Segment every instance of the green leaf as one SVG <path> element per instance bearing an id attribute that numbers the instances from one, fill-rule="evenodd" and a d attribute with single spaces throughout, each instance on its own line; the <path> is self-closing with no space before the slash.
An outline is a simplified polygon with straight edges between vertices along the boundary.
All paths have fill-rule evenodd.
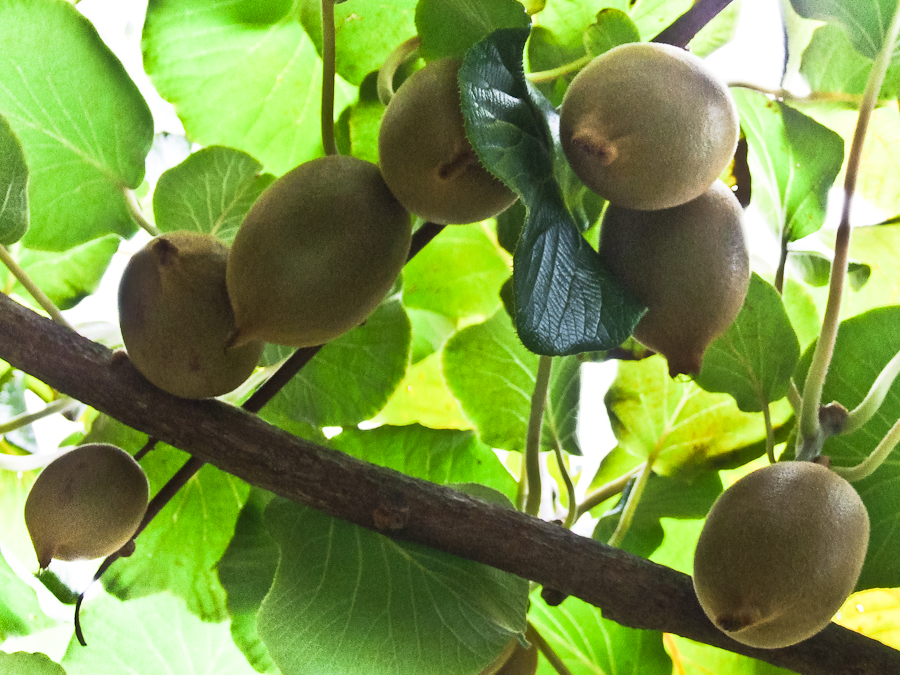
<path id="1" fill-rule="evenodd" d="M 416 34 L 414 19 L 416 0 L 356 0 L 348 4 L 344 2 L 335 6 L 336 44 L 336 68 L 338 75 L 357 86 L 369 72 L 378 70 L 394 49 L 400 44 Z M 301 0 L 301 21 L 307 33 L 315 43 L 318 53 L 322 54 L 321 11 L 321 0 Z"/>
<path id="2" fill-rule="evenodd" d="M 53 626 L 56 622 L 46 616 L 40 606 L 35 589 L 18 576 L 9 565 L 0 547 L 0 588 L 4 589 L 0 597 L 0 642 L 14 636 L 26 636 L 43 629 Z M 1 667 L 0 672 L 4 672 Z"/>
<path id="3" fill-rule="evenodd" d="M 46 654 L 21 652 L 10 653 L 0 652 L 0 672 L 18 675 L 66 675 L 66 671 L 58 664 L 54 662 Z"/>
<path id="4" fill-rule="evenodd" d="M 727 673 L 731 675 L 794 675 L 794 671 L 782 669 L 759 660 L 686 639 L 670 633 L 667 637 L 667 646 L 669 653 L 675 657 L 680 665 L 679 675 L 709 675 L 709 673 Z"/>
<path id="5" fill-rule="evenodd" d="M 347 675 L 378 673 L 469 675 L 489 664 L 511 638 L 524 633 L 528 600 L 528 582 L 518 577 L 418 545 L 399 542 L 280 498 L 273 500 L 266 510 L 266 521 L 282 552 L 274 585 L 259 613 L 259 632 L 284 675 L 338 672 Z"/>
<path id="6" fill-rule="evenodd" d="M 405 266 L 403 273 L 403 301 L 406 306 L 429 310 L 456 321 L 466 317 L 488 317 L 500 306 L 499 289 L 510 273 L 509 259 L 481 225 L 448 226 Z"/>
<path id="7" fill-rule="evenodd" d="M 672 675 L 672 664 L 663 647 L 662 633 L 628 628 L 603 617 L 600 609 L 571 596 L 558 606 L 550 607 L 541 599 L 539 591 L 534 591 L 528 618 L 541 636 L 545 639 L 574 675 L 585 675 L 615 673 L 639 673 L 643 675 Z M 537 675 L 550 675 L 555 672 L 542 658 Z"/>
<path id="8" fill-rule="evenodd" d="M 655 455 L 654 470 L 661 474 L 688 479 L 710 469 L 733 468 L 765 453 L 765 432 L 762 414 L 741 412 L 731 396 L 703 391 L 695 382 L 674 380 L 668 376 L 664 359 L 657 355 L 637 362 L 620 362 L 617 377 L 604 398 L 614 433 L 620 445 L 635 456 L 644 459 Z M 787 430 L 784 426 L 792 415 L 790 405 L 784 400 L 771 406 L 773 425 L 778 432 L 776 439 L 784 440 Z"/>
<path id="9" fill-rule="evenodd" d="M 804 282 L 812 286 L 826 286 L 829 282 L 833 256 L 812 251 L 791 250 L 789 253 L 789 260 L 797 271 Z M 871 266 L 857 261 L 848 261 L 848 278 L 852 290 L 857 291 L 861 289 L 869 279 L 871 275 Z"/>
<path id="10" fill-rule="evenodd" d="M 652 474 L 641 495 L 629 529 L 620 545 L 622 549 L 648 559 L 664 540 L 664 530 L 660 521 L 664 518 L 685 519 L 704 519 L 723 488 L 722 482 L 716 472 L 706 472 L 690 483 L 673 478 Z M 594 539 L 605 542 L 610 539 L 619 523 L 629 491 L 625 491 L 616 506 L 600 518 L 592 535 Z"/>
<path id="11" fill-rule="evenodd" d="M 375 164 L 379 163 L 378 144 L 380 125 L 386 106 L 379 101 L 377 93 L 377 75 L 373 73 L 368 76 L 359 87 L 359 100 L 352 106 L 348 108 L 348 133 L 351 152 L 346 153 Z"/>
<path id="12" fill-rule="evenodd" d="M 115 664 L 116 672 L 126 672 L 130 675 L 158 675 L 162 673 L 214 673 L 218 675 L 257 675 L 255 671 L 232 642 L 227 623 L 205 622 L 188 611 L 183 600 L 163 591 L 145 598 L 123 602 L 106 594 L 89 597 L 82 606 L 81 622 L 89 648 L 82 647 L 73 639 L 62 661 L 68 675 L 93 675 L 109 672 L 111 664 Z"/>
<path id="13" fill-rule="evenodd" d="M 136 540 L 136 552 L 129 557 L 119 560 L 103 577 L 103 584 L 109 592 L 123 599 L 136 598 L 166 590 L 186 600 L 189 610 L 205 620 L 221 620 L 225 615 L 225 595 L 214 569 L 232 538 L 236 522 L 249 491 L 246 483 L 207 464 L 173 497 Z M 148 477 L 153 495 L 189 459 L 187 454 L 170 446 L 160 444 L 140 463 Z M 102 415 L 94 423 L 84 442 L 110 442 L 132 453 L 145 444 L 146 436 Z"/>
<path id="14" fill-rule="evenodd" d="M 472 46 L 498 28 L 528 28 L 531 22 L 522 4 L 516 0 L 482 0 L 476 4 L 466 0 L 420 0 L 416 7 L 415 22 L 417 32 L 421 38 L 420 55 L 428 61 L 444 57 L 461 57 Z"/>
<path id="15" fill-rule="evenodd" d="M 412 332 L 411 363 L 415 364 L 430 355 L 440 350 L 447 338 L 456 331 L 456 324 L 444 315 L 430 310 L 407 307 L 406 311 L 411 323 Z"/>
<path id="16" fill-rule="evenodd" d="M 4 197 L 0 205 L 0 245 L 9 246 L 23 237 L 28 230 L 29 222 L 28 187 L 29 172 L 21 143 L 5 118 L 0 114 L 0 188 Z"/>
<path id="17" fill-rule="evenodd" d="M 628 15 L 621 10 L 613 8 L 606 8 L 597 13 L 596 21 L 587 28 L 584 34 L 584 47 L 589 56 L 595 57 L 617 46 L 622 44 L 640 41 L 640 33 L 637 27 Z"/>
<path id="18" fill-rule="evenodd" d="M 73 307 L 96 291 L 113 257 L 117 252 L 120 242 L 119 235 L 107 235 L 98 239 L 75 246 L 62 253 L 39 251 L 23 248 L 19 250 L 19 263 L 29 276 L 57 307 L 64 310 Z M 12 291 L 23 297 L 30 298 L 30 294 L 16 281 Z"/>
<path id="19" fill-rule="evenodd" d="M 742 0 L 735 0 L 726 7 L 709 23 L 700 30 L 690 41 L 688 47 L 692 53 L 703 58 L 732 41 L 737 33 L 742 11 L 744 5 Z"/>
<path id="20" fill-rule="evenodd" d="M 707 348 L 701 372 L 695 379 L 696 383 L 707 391 L 727 393 L 734 397 L 739 409 L 745 412 L 757 412 L 787 395 L 793 373 L 800 356 L 800 345 L 784 307 L 781 296 L 775 288 L 753 272 L 747 295 L 740 313 L 728 330 Z"/>
<path id="21" fill-rule="evenodd" d="M 262 417 L 277 424 L 282 419 L 304 422 L 314 426 L 350 426 L 369 419 L 383 408 L 403 377 L 408 364 L 411 339 L 411 328 L 409 320 L 399 299 L 393 298 L 381 304 L 363 325 L 326 344 L 315 356 L 272 400 L 263 410 Z"/>
<path id="22" fill-rule="evenodd" d="M 529 31 L 503 28 L 468 51 L 459 74 L 462 104 L 469 139 L 482 162 L 522 198 L 527 210 L 526 223 L 514 255 L 514 285 L 517 331 L 524 345 L 533 352 L 548 355 L 565 355 L 617 346 L 632 333 L 644 309 L 629 297 L 600 262 L 599 257 L 581 235 L 562 198 L 561 188 L 554 178 L 554 157 L 558 155 L 558 115 L 546 99 L 526 81 L 522 68 L 522 53 Z"/>
<path id="23" fill-rule="evenodd" d="M 245 216 L 257 198 L 275 178 L 269 174 L 262 173 L 262 165 L 244 152 L 220 146 L 213 146 L 198 150 L 181 163 L 161 175 L 153 194 L 153 209 L 156 226 L 163 232 L 183 230 L 214 234 L 226 243 L 231 244 Z"/>
<path id="24" fill-rule="evenodd" d="M 526 350 L 517 338 L 507 313 L 501 308 L 488 321 L 463 329 L 449 339 L 443 350 L 444 374 L 448 385 L 468 418 L 474 423 L 482 442 L 493 447 L 516 451 L 524 451 L 532 394 L 535 386 L 539 357 Z M 581 455 L 575 433 L 578 396 L 580 392 L 580 362 L 575 356 L 555 360 L 543 427 L 542 448 L 548 449 L 558 442 L 564 451 Z"/>
<path id="25" fill-rule="evenodd" d="M 805 18 L 826 21 L 833 21 L 839 24 L 856 50 L 869 59 L 874 59 L 883 45 L 891 18 L 897 6 L 895 0 L 856 0 L 852 2 L 844 2 L 840 0 L 791 0 L 791 4 L 796 12 Z M 894 45 L 893 59 L 898 58 L 897 45 Z"/>
<path id="26" fill-rule="evenodd" d="M 456 483 L 476 483 L 489 487 L 514 500 L 517 488 L 516 482 L 491 449 L 479 441 L 471 431 L 431 429 L 415 424 L 400 427 L 384 426 L 368 431 L 346 429 L 330 440 L 330 445 L 343 452 L 367 461 L 399 471 L 407 475 L 443 484 Z"/>
<path id="27" fill-rule="evenodd" d="M 819 335 L 821 323 L 815 303 L 803 285 L 791 279 L 786 279 L 783 291 L 783 300 L 785 308 L 800 344 L 801 351 L 806 349 Z"/>
<path id="28" fill-rule="evenodd" d="M 843 141 L 836 133 L 789 106 L 748 90 L 733 87 L 732 92 L 739 110 L 743 129 L 749 146 L 748 161 L 753 182 L 752 204 L 758 209 L 782 241 L 794 241 L 818 230 L 823 225 L 827 204 L 827 194 L 840 170 L 843 159 Z"/>
<path id="29" fill-rule="evenodd" d="M 63 250 L 109 233 L 130 236 L 136 228 L 126 209 L 124 189 L 139 187 L 144 177 L 144 163 L 152 142 L 153 122 L 147 105 L 116 56 L 106 47 L 89 21 L 68 3 L 33 0 L 11 0 L 0 5 L 0 54 L 24 56 L 0 61 L 0 109 L 21 142 L 29 167 L 30 228 L 23 241 L 28 247 L 49 250 Z"/>
<path id="30" fill-rule="evenodd" d="M 900 335 L 896 330 L 900 317 L 900 306 L 890 306 L 872 310 L 842 322 L 839 329 L 832 359 L 822 393 L 822 402 L 836 401 L 851 410 L 860 403 L 881 370 L 900 349 Z M 895 456 L 884 463 L 869 478 L 853 483 L 869 512 L 871 531 L 868 553 L 856 590 L 880 587 L 894 587 L 900 585 L 900 571 L 895 563 L 900 553 L 900 537 L 893 523 L 897 510 L 895 485 L 900 476 L 900 467 Z M 894 381 L 882 405 L 870 421 L 852 434 L 832 437 L 825 442 L 823 453 L 831 458 L 833 465 L 854 466 L 868 456 L 900 416 L 900 379 Z M 797 370 L 798 387 L 805 381 L 812 353 L 812 346 L 803 356 Z"/>
<path id="31" fill-rule="evenodd" d="M 816 29 L 809 44 L 803 53 L 800 70 L 812 91 L 843 93 L 860 95 L 864 93 L 869 74 L 873 65 L 872 61 L 862 56 L 855 50 L 843 31 L 837 25 L 827 24 Z M 900 87 L 900 67 L 895 66 L 887 71 L 879 97 L 889 99 L 897 97 L 897 92 Z"/>
<path id="32" fill-rule="evenodd" d="M 145 69 L 161 95 L 174 105 L 190 140 L 205 145 L 222 145 L 243 151 L 260 161 L 269 173 L 280 175 L 321 152 L 320 103 L 322 81 L 322 65 L 314 46 L 294 16 L 287 15 L 272 26 L 241 23 L 233 17 L 230 3 L 207 3 L 198 6 L 195 0 L 158 0 L 148 6 L 142 42 Z M 347 86 L 339 81 L 336 88 L 335 110 L 342 110 L 354 95 Z"/>

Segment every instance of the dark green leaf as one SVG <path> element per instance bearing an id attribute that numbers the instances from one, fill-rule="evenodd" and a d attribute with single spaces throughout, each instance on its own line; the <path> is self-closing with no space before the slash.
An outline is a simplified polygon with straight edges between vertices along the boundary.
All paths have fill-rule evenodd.
<path id="1" fill-rule="evenodd" d="M 514 279 L 517 333 L 526 347 L 539 354 L 563 355 L 617 346 L 632 333 L 644 309 L 627 295 L 599 261 L 599 257 L 581 235 L 562 198 L 561 188 L 554 178 L 554 163 L 558 153 L 558 116 L 547 100 L 525 80 L 522 68 L 522 51 L 528 36 L 528 30 L 501 29 L 468 51 L 459 75 L 468 137 L 483 163 L 520 196 L 527 209 L 526 224 L 514 256 Z"/>
<path id="2" fill-rule="evenodd" d="M 584 34 L 584 47 L 589 56 L 595 57 L 617 46 L 622 44 L 640 41 L 640 33 L 637 27 L 628 15 L 619 9 L 611 8 L 601 9 L 596 16 L 596 21 L 587 28 Z"/>
<path id="3" fill-rule="evenodd" d="M 0 188 L 4 197 L 0 205 L 0 245 L 9 246 L 23 237 L 28 230 L 29 222 L 28 189 L 29 172 L 21 143 L 5 118 L 0 114 Z"/>
<path id="4" fill-rule="evenodd" d="M 728 330 L 708 347 L 704 357 L 701 373 L 695 379 L 696 383 L 708 391 L 727 393 L 734 397 L 739 409 L 745 412 L 757 412 L 787 395 L 791 378 L 800 356 L 800 345 L 784 307 L 780 294 L 754 272 L 742 310 Z"/>
<path id="5" fill-rule="evenodd" d="M 283 499 L 274 499 L 265 511 L 266 522 L 282 553 L 272 592 L 266 597 L 259 614 L 259 632 L 284 675 L 333 672 L 349 675 L 389 672 L 399 675 L 429 673 L 471 675 L 490 663 L 511 638 L 524 633 L 528 600 L 528 582 L 509 574 L 418 545 L 396 541 Z"/>
<path id="6" fill-rule="evenodd" d="M 466 0 L 420 0 L 416 7 L 415 24 L 421 40 L 420 55 L 428 61 L 444 57 L 461 57 L 472 46 L 498 28 L 529 28 L 530 20 L 522 4 L 516 0 L 482 0 L 476 3 Z"/>
<path id="7" fill-rule="evenodd" d="M 63 250 L 109 233 L 129 236 L 136 230 L 126 208 L 124 189 L 138 187 L 143 181 L 145 160 L 152 142 L 153 122 L 147 105 L 116 56 L 106 47 L 89 21 L 69 3 L 32 0 L 11 0 L 0 5 L 0 52 L 8 56 L 0 62 L 0 109 L 21 142 L 29 167 L 30 228 L 23 240 L 28 247 L 49 250 Z M 11 55 L 28 55 L 21 59 Z"/>
<path id="8" fill-rule="evenodd" d="M 894 0 L 855 0 L 851 2 L 844 2 L 840 0 L 791 0 L 791 4 L 796 12 L 805 18 L 836 22 L 841 26 L 856 50 L 870 59 L 874 59 L 883 45 L 891 18 L 897 6 Z M 898 58 L 895 44 L 893 59 Z"/>
<path id="9" fill-rule="evenodd" d="M 162 174 L 153 195 L 153 210 L 157 227 L 163 232 L 183 230 L 214 234 L 226 243 L 231 244 L 247 212 L 262 192 L 275 178 L 262 172 L 262 165 L 244 152 L 220 146 L 212 146 L 197 151 L 180 164 Z"/>
<path id="10" fill-rule="evenodd" d="M 813 251 L 790 250 L 789 259 L 805 283 L 814 286 L 826 286 L 829 282 L 833 257 Z M 848 277 L 852 290 L 857 291 L 863 287 L 871 275 L 871 266 L 855 261 L 848 261 Z"/>

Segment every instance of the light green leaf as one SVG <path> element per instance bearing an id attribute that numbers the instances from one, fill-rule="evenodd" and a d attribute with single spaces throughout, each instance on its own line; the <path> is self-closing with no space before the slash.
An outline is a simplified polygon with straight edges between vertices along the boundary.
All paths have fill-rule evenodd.
<path id="1" fill-rule="evenodd" d="M 667 636 L 666 642 L 667 650 L 682 665 L 678 675 L 707 675 L 711 673 L 727 673 L 731 675 L 795 675 L 793 671 L 782 669 L 759 660 L 693 641 L 672 634 Z"/>
<path id="2" fill-rule="evenodd" d="M 236 522 L 249 491 L 245 483 L 211 465 L 205 465 L 172 499 L 137 538 L 135 554 L 116 562 L 103 577 L 103 583 L 109 592 L 123 599 L 140 597 L 166 590 L 187 601 L 189 610 L 205 620 L 220 620 L 225 617 L 225 595 L 214 569 L 232 538 Z M 148 477 L 153 495 L 189 459 L 187 454 L 170 446 L 160 444 L 140 462 Z M 145 444 L 146 436 L 102 415 L 95 422 L 84 442 L 110 442 L 132 453 Z"/>
<path id="3" fill-rule="evenodd" d="M 40 606 L 35 590 L 31 587 L 12 570 L 0 549 L 0 586 L 3 590 L 0 596 L 0 642 L 12 636 L 24 636 L 54 625 L 55 621 L 46 616 Z M 1 667 L 0 672 L 4 672 Z"/>
<path id="4" fill-rule="evenodd" d="M 482 442 L 493 447 L 516 451 L 524 451 L 532 394 L 535 386 L 539 357 L 525 349 L 517 337 L 508 314 L 501 308 L 486 322 L 463 329 L 449 339 L 443 350 L 444 374 L 448 385 L 468 418 L 474 423 Z M 542 447 L 548 450 L 556 442 L 568 453 L 580 454 L 575 432 L 578 397 L 580 393 L 580 360 L 573 356 L 555 359 L 543 428 Z"/>
<path id="5" fill-rule="evenodd" d="M 900 306 L 888 306 L 869 311 L 844 321 L 840 325 L 832 359 L 822 393 L 822 402 L 836 401 L 851 410 L 859 404 L 882 369 L 900 349 L 900 336 L 896 328 L 900 319 Z M 895 523 L 897 504 L 896 482 L 900 477 L 900 455 L 896 450 L 869 478 L 853 483 L 867 509 L 871 524 L 869 548 L 857 589 L 890 588 L 900 585 L 900 571 L 895 564 L 900 552 L 900 539 Z M 853 466 L 868 456 L 900 416 L 900 379 L 894 381 L 881 407 L 869 421 L 854 433 L 832 437 L 825 442 L 823 454 L 830 457 L 834 465 Z M 804 355 L 797 369 L 798 385 L 802 390 L 812 353 L 811 347 Z"/>
<path id="6" fill-rule="evenodd" d="M 662 633 L 628 628 L 604 618 L 600 609 L 571 596 L 555 607 L 548 607 L 537 591 L 532 594 L 529 619 L 541 636 L 545 639 L 574 675 L 595 675 L 613 673 L 621 675 L 672 675 L 672 662 L 664 651 Z M 557 672 L 542 658 L 537 675 L 550 675 Z"/>
<path id="7" fill-rule="evenodd" d="M 590 56 L 595 57 L 617 46 L 622 44 L 640 41 L 640 34 L 638 28 L 624 11 L 612 8 L 607 8 L 598 12 L 595 22 L 588 27 L 584 34 L 584 44 L 585 50 Z"/>
<path id="8" fill-rule="evenodd" d="M 281 419 L 300 421 L 316 426 L 351 426 L 371 418 L 383 408 L 403 377 L 408 364 L 411 339 L 411 327 L 403 307 L 397 298 L 382 303 L 363 325 L 328 343 L 315 356 L 272 400 L 263 410 L 262 415 L 265 419 L 278 423 Z"/>
<path id="9" fill-rule="evenodd" d="M 783 291 L 783 299 L 785 308 L 800 344 L 801 351 L 805 350 L 819 335 L 821 323 L 815 303 L 803 285 L 791 279 L 786 279 Z"/>
<path id="10" fill-rule="evenodd" d="M 332 447 L 358 458 L 399 471 L 407 475 L 439 483 L 477 483 L 491 488 L 505 495 L 510 501 L 514 500 L 517 487 L 516 482 L 491 449 L 479 441 L 471 431 L 431 429 L 415 424 L 400 427 L 384 426 L 368 431 L 347 429 L 329 441 Z"/>
<path id="11" fill-rule="evenodd" d="M 803 281 L 807 284 L 813 286 L 826 286 L 829 282 L 833 256 L 813 251 L 792 250 L 789 253 L 789 260 Z M 867 264 L 850 260 L 848 264 L 847 274 L 851 289 L 857 291 L 861 289 L 869 279 L 871 275 L 871 267 Z"/>
<path id="12" fill-rule="evenodd" d="M 106 236 L 75 246 L 62 253 L 39 251 L 23 248 L 19 249 L 19 263 L 29 276 L 57 307 L 64 310 L 73 307 L 97 290 L 102 278 L 118 248 L 121 240 L 118 235 L 106 235 Z M 12 291 L 25 299 L 31 296 L 17 281 Z"/>
<path id="13" fill-rule="evenodd" d="M 516 0 L 482 0 L 474 4 L 469 0 L 421 0 L 416 4 L 415 22 L 417 32 L 421 39 L 420 55 L 428 61 L 444 57 L 461 57 L 467 49 L 498 28 L 528 28 L 531 22 L 522 4 Z"/>
<path id="14" fill-rule="evenodd" d="M 456 329 L 455 323 L 443 314 L 429 310 L 407 307 L 407 313 L 410 319 L 412 327 L 412 343 L 411 360 L 413 364 L 438 351 L 446 340 Z"/>
<path id="15" fill-rule="evenodd" d="M 809 44 L 803 53 L 800 70 L 813 92 L 830 92 L 863 95 L 873 63 L 855 50 L 843 31 L 837 25 L 827 24 L 816 29 Z M 897 92 L 900 87 L 900 67 L 896 66 L 888 70 L 879 97 L 889 99 L 897 97 Z"/>
<path id="16" fill-rule="evenodd" d="M 190 139 L 204 145 L 223 145 L 243 151 L 260 161 L 269 172 L 280 175 L 322 152 L 320 121 L 322 66 L 314 46 L 294 16 L 289 14 L 272 25 L 242 23 L 232 16 L 230 3 L 206 3 L 199 5 L 193 0 L 160 0 L 150 4 L 145 22 L 142 45 L 145 68 L 160 94 L 174 105 Z M 350 102 L 346 85 L 338 83 L 334 110 L 340 111 Z"/>
<path id="17" fill-rule="evenodd" d="M 759 209 L 768 223 L 783 241 L 794 241 L 818 230 L 824 222 L 828 193 L 840 169 L 843 159 L 843 141 L 836 133 L 796 110 L 780 102 L 774 102 L 761 94 L 744 89 L 733 88 L 732 92 L 740 113 L 741 122 L 749 147 L 748 162 L 753 182 L 752 205 Z"/>
<path id="18" fill-rule="evenodd" d="M 734 0 L 726 7 L 709 23 L 700 30 L 690 41 L 688 47 L 691 52 L 701 57 L 709 55 L 730 42 L 736 36 L 744 3 L 740 0 Z"/>
<path id="19" fill-rule="evenodd" d="M 791 4 L 796 12 L 805 18 L 836 22 L 842 27 L 853 46 L 863 55 L 874 60 L 883 45 L 891 18 L 897 6 L 894 0 L 855 0 L 851 3 L 840 0 L 791 0 Z M 894 45 L 893 60 L 898 58 L 897 45 Z"/>
<path id="20" fill-rule="evenodd" d="M 524 634 L 528 595 L 528 582 L 497 570 L 420 546 L 396 541 L 283 499 L 274 499 L 266 509 L 266 521 L 282 552 L 274 585 L 259 613 L 259 632 L 284 675 L 315 674 L 333 672 L 349 675 L 389 672 L 398 675 L 432 673 L 447 675 L 471 675 L 490 663 L 513 636 Z"/>
<path id="21" fill-rule="evenodd" d="M 0 5 L 0 52 L 8 56 L 0 62 L 0 110 L 22 143 L 30 170 L 29 191 L 31 226 L 23 241 L 28 247 L 49 250 L 63 250 L 109 233 L 130 236 L 136 228 L 127 211 L 123 189 L 139 187 L 143 179 L 145 159 L 152 143 L 153 123 L 149 109 L 120 62 L 104 44 L 91 24 L 69 3 L 32 0 L 10 0 Z"/>
<path id="22" fill-rule="evenodd" d="M 262 165 L 244 152 L 220 146 L 212 146 L 197 151 L 180 164 L 162 174 L 153 193 L 153 208 L 156 225 L 163 232 L 185 230 L 214 234 L 226 243 L 231 244 L 247 212 L 266 187 L 275 179 L 272 175 L 262 173 Z"/>
<path id="23" fill-rule="evenodd" d="M 703 360 L 702 370 L 695 380 L 697 384 L 708 391 L 727 393 L 734 397 L 739 409 L 745 412 L 757 412 L 787 395 L 791 378 L 800 356 L 800 345 L 784 307 L 781 296 L 775 288 L 753 272 L 747 295 L 740 313 L 728 330 L 708 347 Z"/>
<path id="24" fill-rule="evenodd" d="M 0 203 L 0 245 L 8 246 L 19 240 L 27 232 L 29 224 L 28 185 L 29 172 L 21 143 L 5 118 L 0 114 L 0 194 L 4 195 Z"/>
<path id="25" fill-rule="evenodd" d="M 190 673 L 194 675 L 257 675 L 255 671 L 232 642 L 227 623 L 213 623 L 202 621 L 186 608 L 183 600 L 163 591 L 147 597 L 124 602 L 105 594 L 88 598 L 82 606 L 81 621 L 88 647 L 82 647 L 73 639 L 62 661 L 68 675 L 96 675 L 113 672 L 134 675 L 158 675 L 162 673 Z"/>
<path id="26" fill-rule="evenodd" d="M 764 453 L 765 429 L 761 413 L 742 413 L 731 396 L 703 391 L 695 382 L 674 380 L 668 376 L 664 359 L 657 355 L 637 362 L 620 362 L 618 376 L 604 398 L 616 438 L 628 452 L 643 459 L 655 456 L 654 468 L 658 473 L 688 479 L 712 468 L 736 467 Z M 786 399 L 771 406 L 773 424 L 781 441 L 788 430 L 783 426 L 793 415 Z"/>
<path id="27" fill-rule="evenodd" d="M 499 289 L 510 273 L 510 260 L 481 225 L 447 227 L 421 252 L 406 265 L 403 274 L 404 285 L 403 300 L 406 306 L 433 311 L 454 320 L 466 317 L 489 317 L 500 305 Z"/>
<path id="28" fill-rule="evenodd" d="M 11 654 L 0 652 L 0 672 L 18 675 L 66 675 L 66 671 L 58 664 L 54 662 L 45 654 L 39 653 L 16 652 Z"/>

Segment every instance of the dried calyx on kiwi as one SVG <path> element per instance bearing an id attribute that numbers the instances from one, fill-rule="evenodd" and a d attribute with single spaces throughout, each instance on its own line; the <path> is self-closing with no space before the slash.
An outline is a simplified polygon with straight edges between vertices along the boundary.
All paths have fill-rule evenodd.
<path id="1" fill-rule="evenodd" d="M 130 541 L 142 520 L 148 504 L 149 488 L 147 479 L 139 464 L 125 451 L 113 445 L 96 443 L 79 446 L 57 458 L 42 470 L 31 489 L 25 503 L 25 521 L 42 569 L 46 568 L 52 559 L 68 561 L 103 557 L 118 551 Z"/>
<path id="2" fill-rule="evenodd" d="M 119 287 L 118 300 L 120 328 L 128 355 L 139 371 L 153 384 L 176 396 L 195 399 L 221 395 L 235 389 L 251 375 L 262 353 L 264 343 L 256 339 L 234 349 L 225 345 L 235 327 L 235 321 L 226 286 L 226 270 L 228 247 L 212 234 L 179 231 L 160 235 L 131 257 L 125 269 Z"/>

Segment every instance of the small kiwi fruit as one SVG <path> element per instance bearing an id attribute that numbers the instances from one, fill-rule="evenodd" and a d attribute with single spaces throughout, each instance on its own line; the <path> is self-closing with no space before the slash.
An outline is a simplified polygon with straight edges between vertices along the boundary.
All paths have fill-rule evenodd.
<path id="1" fill-rule="evenodd" d="M 683 205 L 664 210 L 642 211 L 613 206 L 608 207 L 601 224 L 599 255 L 609 270 L 648 310 L 636 327 L 634 337 L 647 347 L 664 355 L 668 361 L 670 376 L 699 373 L 707 345 L 727 330 L 741 309 L 750 281 L 749 258 L 742 220 L 743 212 L 732 191 L 719 179 L 701 196 Z"/>
<path id="2" fill-rule="evenodd" d="M 287 346 L 304 347 L 324 344 L 364 322 L 389 291 L 405 263 L 411 243 L 411 216 L 388 190 L 376 165 L 354 157 L 335 155 L 311 160 L 286 173 L 269 186 L 254 204 L 237 233 L 227 260 L 227 288 L 236 315 L 236 328 L 229 344 L 240 346 L 258 339 Z"/>
<path id="3" fill-rule="evenodd" d="M 529 647 L 524 647 L 517 638 L 511 639 L 502 652 L 495 658 L 493 662 L 483 669 L 479 675 L 533 675 L 537 672 L 538 662 L 538 651 L 535 640 L 536 632 L 534 628 L 529 625 L 525 636 L 530 643 Z"/>
<path id="4" fill-rule="evenodd" d="M 745 476 L 723 492 L 711 508 L 695 550 L 693 583 L 700 603 L 712 623 L 740 643 L 759 648 L 778 648 L 795 644 L 823 630 L 854 589 L 866 556 L 870 527 L 867 511 L 855 489 L 844 479 L 824 466 L 813 462 L 789 461 L 769 465 Z"/>
<path id="5" fill-rule="evenodd" d="M 60 456 L 43 469 L 32 486 L 25 503 L 25 521 L 35 549 L 40 567 L 45 570 L 52 559 L 68 561 L 103 557 L 116 552 L 131 540 L 146 511 L 149 494 L 148 481 L 139 464 L 124 450 L 110 444 L 94 443 L 80 446 Z"/>
<path id="6" fill-rule="evenodd" d="M 225 344 L 236 326 L 225 282 L 228 247 L 212 234 L 178 231 L 161 235 L 152 240 L 129 260 L 120 282 L 118 297 L 120 327 L 127 353 L 138 370 L 153 384 L 178 397 L 196 399 L 221 395 L 234 389 L 246 380 L 256 367 L 264 346 L 261 341 L 249 341 L 240 347 L 228 348 Z"/>
<path id="7" fill-rule="evenodd" d="M 645 210 L 669 208 L 685 203 L 703 194 L 728 165 L 736 149 L 739 132 L 738 112 L 728 88 L 714 76 L 700 58 L 682 49 L 660 43 L 630 43 L 618 46 L 594 58 L 572 81 L 564 96 L 560 112 L 560 139 L 564 153 L 574 172 L 587 187 L 617 206 Z"/>
<path id="8" fill-rule="evenodd" d="M 516 201 L 517 195 L 483 167 L 466 136 L 460 102 L 460 89 L 456 78 L 462 61 L 455 58 L 443 58 L 431 62 L 408 78 L 398 89 L 387 106 L 379 128 L 379 165 L 387 185 L 398 200 L 412 213 L 428 221 L 440 224 L 468 224 L 496 216 Z"/>

